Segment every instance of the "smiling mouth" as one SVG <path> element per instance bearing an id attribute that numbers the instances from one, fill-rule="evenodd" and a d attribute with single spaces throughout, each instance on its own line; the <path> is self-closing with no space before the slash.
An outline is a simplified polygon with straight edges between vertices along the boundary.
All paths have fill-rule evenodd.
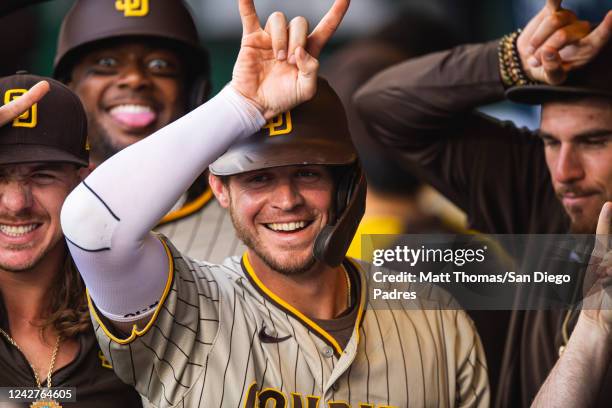
<path id="1" fill-rule="evenodd" d="M 22 225 L 17 226 L 4 224 L 0 224 L 0 233 L 12 238 L 17 238 L 22 237 L 30 233 L 40 227 L 43 224 L 37 223 L 32 224 Z"/>
<path id="2" fill-rule="evenodd" d="M 266 228 L 275 232 L 284 232 L 284 233 L 288 232 L 290 233 L 300 231 L 308 227 L 313 221 L 296 221 L 298 222 L 280 223 L 271 223 L 263 224 Z"/>
<path id="3" fill-rule="evenodd" d="M 152 107 L 140 104 L 122 104 L 114 107 L 109 110 L 110 116 L 122 125 L 132 128 L 145 128 L 151 125 L 157 118 L 157 113 Z"/>

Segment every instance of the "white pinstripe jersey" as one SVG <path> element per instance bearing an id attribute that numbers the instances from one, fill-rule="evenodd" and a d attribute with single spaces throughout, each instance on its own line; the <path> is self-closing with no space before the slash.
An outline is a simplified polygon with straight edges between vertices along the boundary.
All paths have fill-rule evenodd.
<path id="1" fill-rule="evenodd" d="M 275 295 L 261 283 L 250 266 L 248 256 L 229 258 L 221 265 L 193 261 L 181 255 L 171 244 L 167 244 L 170 261 L 170 272 L 166 290 L 155 313 L 147 326 L 125 338 L 115 337 L 92 307 L 95 329 L 102 349 L 122 380 L 135 386 L 137 390 L 154 407 L 182 407 L 343 408 L 489 406 L 489 395 L 486 369 L 481 344 L 471 321 L 462 310 L 373 310 L 367 301 L 364 265 L 346 260 L 344 266 L 362 282 L 358 316 L 352 336 L 344 350 L 325 331 Z"/>
<path id="2" fill-rule="evenodd" d="M 228 257 L 245 253 L 246 247 L 237 237 L 228 211 L 222 207 L 212 195 L 212 191 L 208 188 L 202 195 L 178 210 L 170 213 L 162 220 L 162 224 L 154 230 L 169 238 L 175 246 L 184 254 L 194 259 L 204 259 L 214 263 L 220 263 Z"/>

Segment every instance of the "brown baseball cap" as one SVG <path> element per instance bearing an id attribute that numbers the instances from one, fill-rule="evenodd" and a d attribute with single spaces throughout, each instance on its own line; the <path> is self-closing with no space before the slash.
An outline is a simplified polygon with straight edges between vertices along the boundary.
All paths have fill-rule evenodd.
<path id="1" fill-rule="evenodd" d="M 57 81 L 50 78 L 41 77 L 21 72 L 16 75 L 0 78 L 0 104 L 5 104 L 19 97 L 41 80 L 47 81 L 50 86 L 50 90 L 41 100 L 20 116 L 0 128 L 0 165 L 37 162 L 63 162 L 72 163 L 82 166 L 88 166 L 87 135 L 87 121 L 85 112 L 78 97 L 64 85 Z"/>
<path id="2" fill-rule="evenodd" d="M 183 0 L 140 0 L 136 1 L 120 0 L 77 0 L 65 17 L 61 27 L 54 64 L 54 77 L 64 80 L 76 59 L 90 47 L 102 41 L 131 37 L 163 40 L 168 41 L 200 72 L 208 72 L 208 54 L 204 48 L 200 46 L 197 28 L 188 8 Z"/>
<path id="3" fill-rule="evenodd" d="M 292 165 L 347 165 L 357 161 L 357 154 L 351 140 L 345 110 L 338 96 L 325 79 L 319 79 L 317 94 L 313 99 L 300 105 L 288 112 L 284 112 L 266 124 L 260 131 L 249 137 L 232 145 L 229 150 L 208 167 L 213 174 L 221 176 L 232 175 L 260 169 Z"/>
<path id="4" fill-rule="evenodd" d="M 542 104 L 551 101 L 579 97 L 597 96 L 608 98 L 612 98 L 612 41 L 610 41 L 591 62 L 580 69 L 570 72 L 567 79 L 563 84 L 558 86 L 544 85 L 529 85 L 512 87 L 506 91 L 506 97 L 513 102 L 528 104 Z"/>

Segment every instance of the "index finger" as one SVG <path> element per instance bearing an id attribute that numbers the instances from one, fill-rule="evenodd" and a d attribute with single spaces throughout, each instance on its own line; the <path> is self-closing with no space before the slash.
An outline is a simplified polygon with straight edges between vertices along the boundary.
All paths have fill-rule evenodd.
<path id="1" fill-rule="evenodd" d="M 261 29 L 261 26 L 255 9 L 254 0 L 239 0 L 239 12 L 243 28 L 243 35 L 252 33 Z"/>
<path id="2" fill-rule="evenodd" d="M 562 0 L 547 0 L 546 3 L 546 8 L 550 9 L 552 11 L 557 11 L 561 8 L 561 4 Z"/>
<path id="3" fill-rule="evenodd" d="M 307 52 L 316 59 L 327 42 L 336 31 L 348 9 L 350 4 L 350 0 L 336 0 L 330 9 L 315 28 L 308 38 Z"/>
<path id="4" fill-rule="evenodd" d="M 13 100 L 7 104 L 0 107 L 0 127 L 11 121 L 25 112 L 34 104 L 38 102 L 49 90 L 49 84 L 45 81 L 41 81 L 36 84 L 27 92 L 18 98 Z"/>

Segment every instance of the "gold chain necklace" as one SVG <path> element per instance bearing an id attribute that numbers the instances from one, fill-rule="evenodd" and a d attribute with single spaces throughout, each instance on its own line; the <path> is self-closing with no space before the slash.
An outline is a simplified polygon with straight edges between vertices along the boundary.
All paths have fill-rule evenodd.
<path id="1" fill-rule="evenodd" d="M 346 268 L 343 267 L 345 274 L 347 289 L 347 311 L 351 306 L 352 301 L 351 288 L 351 283 L 349 275 L 346 269 Z"/>
<path id="2" fill-rule="evenodd" d="M 55 363 L 61 340 L 61 336 L 57 336 L 57 340 L 52 353 L 50 366 L 47 375 L 47 388 L 52 388 L 52 383 L 51 379 L 53 370 Z M 0 333 L 18 350 L 25 356 L 25 354 L 23 351 L 11 336 L 2 329 L 0 327 Z M 38 388 L 42 388 L 42 384 L 36 370 L 30 362 L 26 359 L 34 374 L 35 381 Z"/>

